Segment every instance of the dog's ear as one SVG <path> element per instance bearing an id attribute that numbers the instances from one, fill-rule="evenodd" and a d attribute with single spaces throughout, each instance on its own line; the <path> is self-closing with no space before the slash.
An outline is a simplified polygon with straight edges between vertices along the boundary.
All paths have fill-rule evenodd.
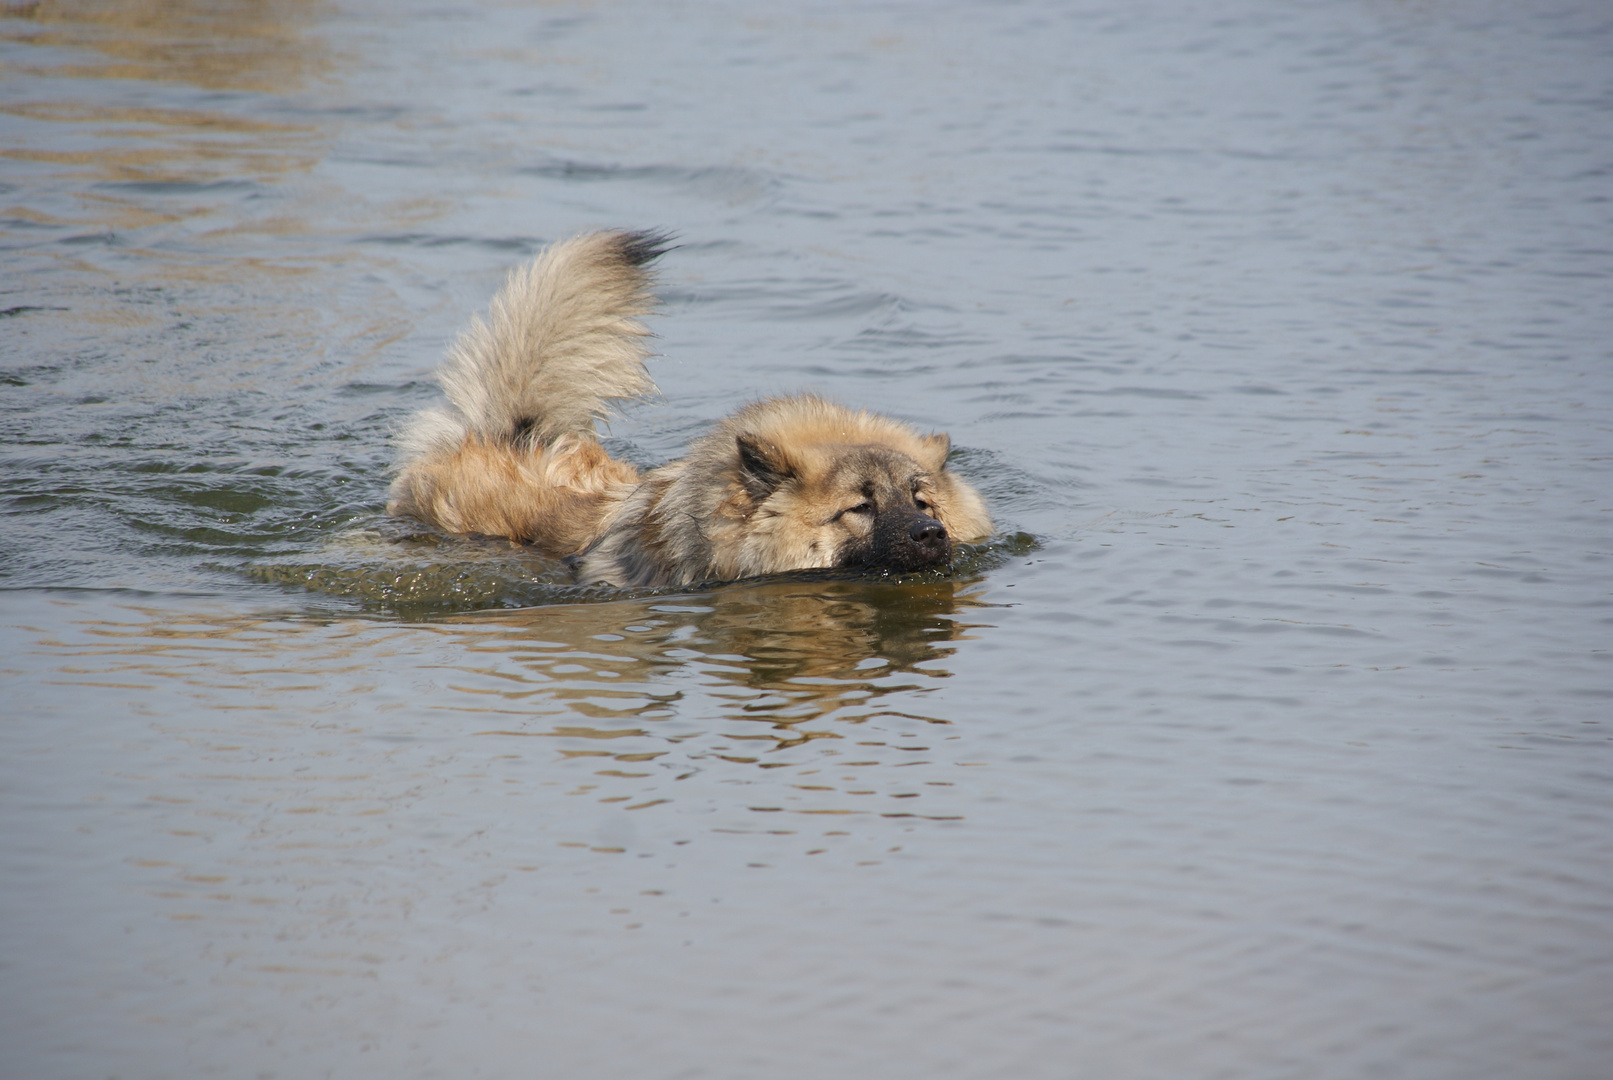
<path id="1" fill-rule="evenodd" d="M 925 455 L 921 462 L 933 472 L 939 473 L 944 470 L 950 449 L 950 438 L 948 434 L 941 432 L 922 437 L 920 441 Z"/>
<path id="2" fill-rule="evenodd" d="M 740 480 L 753 501 L 759 503 L 773 493 L 782 483 L 796 474 L 793 465 L 779 448 L 768 440 L 748 433 L 737 435 L 736 441 L 740 468 Z"/>

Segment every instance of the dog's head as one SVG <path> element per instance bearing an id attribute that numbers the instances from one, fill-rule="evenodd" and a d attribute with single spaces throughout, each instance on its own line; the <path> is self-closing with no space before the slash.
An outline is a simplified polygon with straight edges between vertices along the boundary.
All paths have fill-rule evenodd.
<path id="1" fill-rule="evenodd" d="M 736 437 L 737 475 L 747 509 L 744 545 L 748 550 L 753 573 L 817 567 L 877 567 L 903 572 L 948 564 L 953 552 L 954 522 L 973 529 L 979 497 L 944 470 L 949 441 L 945 435 L 913 436 L 902 449 L 884 443 L 790 442 L 745 431 Z"/>

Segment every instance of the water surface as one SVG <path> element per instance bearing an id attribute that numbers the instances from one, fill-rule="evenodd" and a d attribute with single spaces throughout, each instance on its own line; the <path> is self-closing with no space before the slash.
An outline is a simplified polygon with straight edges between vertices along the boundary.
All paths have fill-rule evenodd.
<path id="1" fill-rule="evenodd" d="M 12 5 L 0 21 L 0 670 L 0 1041 L 4 1076 L 1592 1077 L 1613 1054 L 1613 594 L 1613 150 L 1613 22 L 1598 4 L 1050 4 L 295 4 Z M 589 227 L 672 228 L 653 372 L 666 397 L 612 424 L 610 447 L 643 466 L 669 460 L 708 423 L 761 394 L 808 388 L 952 433 L 957 467 L 987 493 L 1002 532 L 945 576 L 803 576 L 676 593 L 580 589 L 532 553 L 384 518 L 390 432 L 436 394 L 431 373 L 453 335 L 520 259 Z"/>

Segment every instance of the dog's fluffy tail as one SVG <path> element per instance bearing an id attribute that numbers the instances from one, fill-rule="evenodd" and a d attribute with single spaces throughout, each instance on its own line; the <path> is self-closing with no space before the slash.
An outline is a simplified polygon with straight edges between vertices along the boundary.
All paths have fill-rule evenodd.
<path id="1" fill-rule="evenodd" d="M 476 317 L 454 343 L 438 376 L 450 406 L 418 413 L 400 435 L 403 465 L 435 453 L 453 452 L 469 435 L 489 444 L 547 445 L 562 435 L 593 434 L 595 421 L 610 417 L 613 401 L 645 397 L 657 390 L 645 367 L 647 330 L 637 319 L 655 307 L 649 263 L 671 246 L 669 236 L 655 232 L 608 231 L 585 234 L 552 245 L 529 264 L 512 271 L 492 302 L 487 318 Z"/>
<path id="2" fill-rule="evenodd" d="M 632 465 L 609 458 L 598 441 L 594 423 L 611 415 L 612 402 L 644 396 L 656 391 L 645 367 L 647 331 L 637 318 L 653 309 L 652 277 L 647 265 L 670 246 L 670 238 L 660 233 L 615 231 L 586 234 L 555 244 L 528 265 L 511 273 L 484 319 L 476 318 L 454 344 L 439 375 L 449 406 L 418 413 L 400 435 L 399 474 L 391 484 L 388 512 L 417 517 L 453 532 L 506 536 L 563 555 L 579 550 L 591 540 L 608 509 L 639 480 Z"/>

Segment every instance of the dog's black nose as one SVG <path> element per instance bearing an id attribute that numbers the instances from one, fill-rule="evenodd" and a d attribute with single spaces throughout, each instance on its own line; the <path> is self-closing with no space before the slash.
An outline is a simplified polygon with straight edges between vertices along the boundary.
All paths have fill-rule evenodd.
<path id="1" fill-rule="evenodd" d="M 933 519 L 922 517 L 914 520 L 910 527 L 910 538 L 922 548 L 933 548 L 944 544 L 947 538 L 946 530 L 941 523 Z"/>

